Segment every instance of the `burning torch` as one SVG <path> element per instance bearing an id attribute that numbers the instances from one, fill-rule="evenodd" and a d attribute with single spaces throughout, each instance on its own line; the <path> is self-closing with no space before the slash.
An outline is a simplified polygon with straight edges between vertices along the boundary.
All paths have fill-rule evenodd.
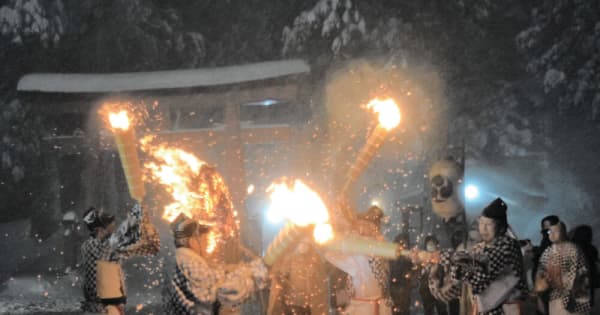
<path id="1" fill-rule="evenodd" d="M 114 136 L 120 158 L 127 182 L 128 187 L 131 197 L 141 203 L 145 193 L 145 189 L 138 157 L 137 148 L 137 143 L 134 128 L 132 128 L 126 111 L 123 110 L 117 113 L 109 113 L 109 120 Z"/>
<path id="2" fill-rule="evenodd" d="M 329 221 L 328 211 L 318 194 L 297 179 L 291 186 L 286 183 L 272 184 L 266 191 L 270 192 L 271 204 L 270 211 L 274 211 L 277 215 L 289 220 L 285 227 L 283 228 L 269 245 L 263 257 L 265 264 L 272 265 L 286 252 L 288 248 L 312 231 L 314 240 L 324 248 L 330 250 L 337 250 L 348 254 L 371 255 L 391 259 L 395 259 L 401 255 L 409 257 L 422 262 L 430 259 L 425 252 L 417 252 L 403 249 L 398 244 L 350 234 L 345 236 L 335 235 Z"/>
<path id="3" fill-rule="evenodd" d="M 311 226 L 300 227 L 292 223 L 288 223 L 277 235 L 269 245 L 266 250 L 263 259 L 264 263 L 269 266 L 272 266 L 290 246 L 301 238 L 306 235 Z"/>
<path id="4" fill-rule="evenodd" d="M 295 180 L 291 186 L 286 183 L 272 183 L 266 191 L 270 193 L 271 203 L 271 211 L 277 212 L 278 215 L 289 220 L 287 224 L 278 234 L 270 244 L 265 252 L 263 259 L 266 265 L 273 265 L 289 247 L 303 237 L 312 231 L 315 241 L 319 243 L 327 240 L 333 237 L 333 231 L 328 222 L 329 215 L 324 203 L 315 191 L 313 191 L 299 180 Z"/>
<path id="5" fill-rule="evenodd" d="M 341 198 L 345 198 L 350 188 L 356 181 L 370 162 L 382 144 L 389 131 L 393 129 L 399 124 L 401 117 L 398 107 L 395 101 L 390 98 L 382 100 L 376 98 L 372 100 L 367 104 L 367 108 L 371 109 L 379 115 L 379 121 L 376 127 L 368 138 L 354 163 L 347 174 L 346 179 L 340 193 Z M 343 214 L 350 220 L 354 219 L 354 212 L 350 207 L 342 205 Z"/>

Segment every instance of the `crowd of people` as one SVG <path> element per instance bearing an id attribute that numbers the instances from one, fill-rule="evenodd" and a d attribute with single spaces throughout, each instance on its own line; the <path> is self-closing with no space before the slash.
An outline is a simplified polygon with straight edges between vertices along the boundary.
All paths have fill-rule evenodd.
<path id="1" fill-rule="evenodd" d="M 519 314 L 561 315 L 566 314 L 591 314 L 594 301 L 594 289 L 599 286 L 597 270 L 598 252 L 592 244 L 592 228 L 587 225 L 580 225 L 568 231 L 565 223 L 556 215 L 545 216 L 541 222 L 542 241 L 535 247 L 530 240 L 518 240 L 508 223 L 507 206 L 499 197 L 485 208 L 478 219 L 476 227 L 452 237 L 453 248 L 440 251 L 438 240 L 433 236 L 426 237 L 424 243 L 425 250 L 441 253 L 438 261 L 422 263 L 408 262 L 409 265 L 392 272 L 393 278 L 408 278 L 407 274 L 420 274 L 419 291 L 424 315 Z M 405 296 L 395 298 L 394 314 L 408 314 L 411 304 L 406 298 L 405 291 L 397 290 Z M 406 264 L 398 260 L 392 263 L 397 265 Z"/>
<path id="2" fill-rule="evenodd" d="M 269 302 L 266 311 L 269 315 L 288 314 L 324 314 L 377 315 L 422 313 L 426 315 L 523 314 L 591 314 L 594 298 L 594 290 L 599 284 L 597 272 L 598 252 L 592 244 L 592 229 L 585 224 L 569 230 L 559 217 L 550 214 L 541 221 L 542 242 L 534 247 L 529 240 L 518 240 L 508 223 L 507 204 L 499 198 L 484 208 L 476 223 L 469 229 L 452 236 L 452 248 L 441 249 L 436 235 L 426 236 L 420 249 L 413 248 L 410 255 L 401 255 L 394 261 L 363 254 L 351 254 L 315 247 L 309 239 L 301 240 L 285 257 L 269 268 L 259 257 L 233 265 L 219 264 L 207 258 L 205 250 L 212 225 L 180 215 L 170 226 L 176 248 L 175 267 L 163 289 L 163 307 L 165 314 L 221 314 L 224 308 L 239 305 L 256 291 L 269 288 Z M 91 207 L 83 218 L 91 233 L 82 246 L 84 273 L 84 299 L 82 310 L 92 313 L 124 314 L 126 301 L 125 281 L 121 268 L 121 260 L 138 255 L 154 255 L 159 251 L 160 241 L 156 229 L 137 203 L 117 229 L 114 217 Z M 354 221 L 346 224 L 341 232 L 347 235 L 383 240 L 380 228 L 383 210 L 372 207 Z M 400 249 L 410 249 L 409 235 L 401 232 L 394 240 Z M 420 258 L 419 252 L 432 253 L 426 261 Z M 412 292 L 419 293 L 419 301 L 414 300 Z"/>

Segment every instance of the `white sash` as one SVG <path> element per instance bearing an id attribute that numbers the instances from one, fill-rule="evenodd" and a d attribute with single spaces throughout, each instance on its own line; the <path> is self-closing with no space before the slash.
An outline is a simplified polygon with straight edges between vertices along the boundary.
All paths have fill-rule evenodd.
<path id="1" fill-rule="evenodd" d="M 503 273 L 495 280 L 482 292 L 474 296 L 478 312 L 484 313 L 496 308 L 505 302 L 510 297 L 519 281 L 519 278 L 514 275 L 511 270 L 505 269 Z"/>

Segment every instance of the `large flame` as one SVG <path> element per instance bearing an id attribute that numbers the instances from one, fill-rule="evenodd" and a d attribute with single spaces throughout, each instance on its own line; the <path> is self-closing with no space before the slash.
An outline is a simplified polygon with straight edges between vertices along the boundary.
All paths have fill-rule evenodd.
<path id="1" fill-rule="evenodd" d="M 113 129 L 118 129 L 125 130 L 129 129 L 130 123 L 130 121 L 128 117 L 127 111 L 123 110 L 117 113 L 111 112 L 109 114 L 109 120 L 110 124 Z"/>
<path id="2" fill-rule="evenodd" d="M 159 184 L 171 195 L 172 201 L 164 207 L 162 218 L 171 223 L 182 213 L 189 218 L 215 226 L 208 234 L 208 241 L 206 252 L 212 253 L 225 238 L 236 236 L 239 230 L 236 218 L 237 214 L 234 210 L 228 190 L 222 178 L 214 168 L 198 158 L 193 154 L 179 148 L 170 147 L 165 144 L 152 144 L 152 138 L 145 138 L 141 141 L 143 151 L 149 154 L 152 161 L 145 163 L 145 168 L 149 171 L 150 177 L 154 182 Z"/>
<path id="3" fill-rule="evenodd" d="M 389 131 L 394 128 L 400 123 L 401 117 L 400 112 L 398 106 L 395 101 L 391 98 L 386 99 L 382 100 L 375 98 L 369 102 L 366 106 L 370 109 L 377 113 L 379 117 L 379 124 Z"/>
<path id="4" fill-rule="evenodd" d="M 289 220 L 294 224 L 300 226 L 306 226 L 310 224 L 315 224 L 315 228 L 313 234 L 316 242 L 321 243 L 325 242 L 333 237 L 333 231 L 329 223 L 329 213 L 324 203 L 316 192 L 315 192 L 299 180 L 295 180 L 291 187 L 285 182 L 271 184 L 266 191 L 270 193 L 271 204 L 270 207 L 270 212 L 274 213 L 278 216 Z"/>
<path id="5" fill-rule="evenodd" d="M 189 218 L 197 218 L 194 212 L 200 209 L 212 209 L 211 198 L 207 194 L 207 190 L 198 191 L 193 187 L 192 178 L 198 175 L 202 166 L 207 164 L 200 160 L 192 154 L 180 149 L 160 146 L 150 151 L 151 155 L 158 161 L 146 163 L 145 167 L 151 171 L 152 178 L 156 179 L 171 195 L 174 201 L 165 207 L 162 217 L 169 222 L 173 222 L 181 212 Z"/>

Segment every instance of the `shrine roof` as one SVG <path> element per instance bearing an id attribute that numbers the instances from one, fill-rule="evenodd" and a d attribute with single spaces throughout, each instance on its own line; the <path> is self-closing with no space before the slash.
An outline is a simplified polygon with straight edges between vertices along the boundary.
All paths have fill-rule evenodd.
<path id="1" fill-rule="evenodd" d="M 292 60 L 273 61 L 226 67 L 160 71 L 147 72 L 87 74 L 57 73 L 34 73 L 25 75 L 18 81 L 17 91 L 60 93 L 91 93 L 135 91 L 219 86 L 271 79 L 288 76 L 303 74 L 310 72 L 310 67 L 305 61 L 296 59 Z"/>

